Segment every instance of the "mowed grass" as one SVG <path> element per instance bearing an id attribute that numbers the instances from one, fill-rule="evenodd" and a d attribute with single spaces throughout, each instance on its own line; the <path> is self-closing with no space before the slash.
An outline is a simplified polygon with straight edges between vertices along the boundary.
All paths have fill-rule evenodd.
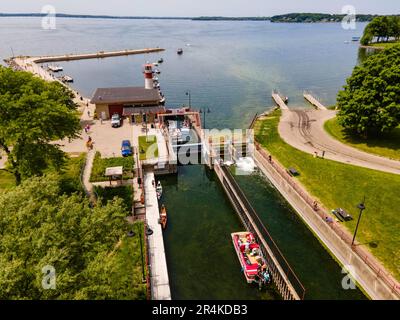
<path id="1" fill-rule="evenodd" d="M 101 152 L 96 152 L 91 173 L 90 182 L 98 182 L 107 181 L 110 179 L 105 176 L 105 172 L 106 168 L 110 167 L 114 167 L 123 166 L 123 180 L 131 179 L 133 176 L 133 172 L 134 160 L 132 156 L 126 157 L 105 158 L 101 158 Z"/>
<path id="2" fill-rule="evenodd" d="M 146 300 L 146 282 L 142 282 L 143 277 L 142 272 L 142 259 L 140 247 L 140 243 L 142 244 L 143 259 L 144 265 L 144 277 L 146 280 L 145 250 L 146 250 L 145 246 L 144 227 L 143 222 L 137 222 L 131 226 L 131 230 L 136 234 L 132 237 L 124 236 L 120 243 L 109 258 L 114 260 L 113 263 L 116 267 L 114 273 L 110 274 L 110 282 L 120 283 L 125 285 L 126 290 L 126 294 L 123 299 L 132 300 Z M 142 242 L 140 242 L 140 234 L 142 239 Z M 116 299 L 120 299 L 120 297 L 116 297 Z"/>
<path id="3" fill-rule="evenodd" d="M 4 170 L 0 170 L 0 192 L 7 190 L 15 186 L 15 180 L 14 175 Z"/>
<path id="4" fill-rule="evenodd" d="M 63 191 L 67 193 L 71 193 L 79 191 L 83 191 L 82 185 L 80 181 L 80 176 L 82 167 L 84 163 L 86 153 L 82 153 L 76 157 L 68 157 L 64 166 L 60 171 L 61 181 L 61 187 Z M 14 175 L 4 170 L 0 170 L 0 191 L 4 191 L 9 189 L 15 186 L 16 184 Z M 54 172 L 54 168 L 48 168 L 44 173 L 50 173 Z"/>
<path id="5" fill-rule="evenodd" d="M 139 159 L 142 160 L 146 160 L 156 158 L 158 158 L 158 153 L 159 153 L 158 149 L 157 138 L 154 134 L 149 136 L 139 136 Z"/>
<path id="6" fill-rule="evenodd" d="M 353 221 L 343 223 L 350 231 L 354 232 L 358 215 L 357 205 L 366 197 L 366 209 L 363 214 L 357 235 L 357 240 L 380 260 L 395 277 L 400 281 L 400 176 L 344 164 L 324 159 L 315 158 L 288 145 L 280 137 L 277 129 L 281 112 L 277 109 L 267 119 L 258 121 L 255 126 L 256 140 L 270 152 L 274 158 L 287 168 L 292 167 L 296 168 L 300 174 L 296 179 L 304 185 L 310 193 L 330 210 L 339 207 L 346 209 L 354 217 Z"/>
<path id="7" fill-rule="evenodd" d="M 397 45 L 400 44 L 400 41 L 391 41 L 387 42 L 373 43 L 369 44 L 369 46 L 381 48 L 385 48 L 386 49 Z"/>
<path id="8" fill-rule="evenodd" d="M 338 122 L 336 117 L 327 121 L 324 125 L 325 130 L 333 137 L 338 140 L 353 147 L 369 153 L 370 153 L 397 160 L 400 160 L 400 127 L 398 127 L 389 134 L 378 138 L 374 138 L 364 139 L 357 137 L 347 133 L 342 126 Z"/>

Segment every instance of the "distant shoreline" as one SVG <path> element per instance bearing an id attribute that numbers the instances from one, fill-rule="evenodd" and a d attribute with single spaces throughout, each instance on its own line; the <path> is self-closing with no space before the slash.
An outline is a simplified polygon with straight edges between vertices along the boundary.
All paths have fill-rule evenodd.
<path id="1" fill-rule="evenodd" d="M 59 18 L 70 18 L 93 19 L 97 19 L 142 20 L 180 20 L 203 21 L 269 21 L 272 23 L 337 23 L 342 21 L 345 16 L 341 14 L 306 13 L 293 13 L 268 17 L 264 16 L 256 17 L 234 17 L 212 16 L 188 17 L 166 17 L 144 16 L 124 16 L 102 15 L 69 14 L 57 13 L 55 16 Z M 0 13 L 0 17 L 39 17 L 39 18 L 48 16 L 48 14 L 40 13 Z M 368 22 L 378 15 L 363 15 L 361 14 L 356 16 L 357 22 Z"/>

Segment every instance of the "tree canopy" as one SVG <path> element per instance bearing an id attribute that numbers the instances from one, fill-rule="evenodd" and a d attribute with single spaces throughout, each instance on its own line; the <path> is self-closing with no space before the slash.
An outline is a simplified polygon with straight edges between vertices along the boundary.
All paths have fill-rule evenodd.
<path id="1" fill-rule="evenodd" d="M 369 56 L 361 65 L 356 66 L 350 78 L 348 78 L 343 90 L 339 92 L 337 101 L 339 109 L 338 118 L 339 122 L 344 128 L 354 132 L 361 136 L 376 135 L 389 132 L 398 126 L 400 122 L 400 44 L 379 53 Z"/>
<path id="2" fill-rule="evenodd" d="M 77 114 L 77 107 L 73 100 L 73 93 L 58 82 L 47 82 L 24 71 L 14 71 L 9 68 L 0 67 L 0 149 L 8 155 L 8 170 L 14 174 L 18 185 L 22 178 L 40 174 L 50 165 L 59 168 L 64 161 L 64 154 L 57 145 L 50 142 L 66 138 L 76 138 L 80 130 L 79 118 Z"/>
<path id="3" fill-rule="evenodd" d="M 393 40 L 399 40 L 400 36 L 400 16 L 381 16 L 375 18 L 368 24 L 364 30 L 364 34 L 360 41 L 362 45 L 367 45 L 374 41 L 379 42 Z"/>
<path id="4" fill-rule="evenodd" d="M 141 282 L 139 237 L 129 238 L 125 234 L 129 229 L 126 221 L 122 200 L 117 198 L 104 204 L 90 208 L 88 199 L 77 193 L 71 195 L 63 194 L 58 175 L 52 174 L 25 180 L 18 186 L 0 195 L 0 299 L 145 299 L 145 286 Z M 55 271 L 55 289 L 46 289 L 42 286 L 45 275 L 43 270 L 44 266 L 53 266 Z M 140 228 L 135 228 L 136 234 Z"/>

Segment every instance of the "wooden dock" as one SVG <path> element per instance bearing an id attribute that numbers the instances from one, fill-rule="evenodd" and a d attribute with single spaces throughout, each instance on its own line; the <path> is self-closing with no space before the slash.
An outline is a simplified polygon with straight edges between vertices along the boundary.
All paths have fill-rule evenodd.
<path id="1" fill-rule="evenodd" d="M 280 95 L 278 91 L 274 90 L 272 92 L 272 97 L 275 102 L 280 108 L 282 110 L 289 110 L 288 106 L 286 104 Z"/>
<path id="2" fill-rule="evenodd" d="M 315 98 L 312 94 L 308 92 L 304 92 L 303 95 L 304 97 L 307 101 L 318 109 L 321 110 L 328 110 L 322 103 Z"/>
<path id="3" fill-rule="evenodd" d="M 145 49 L 129 49 L 117 51 L 111 51 L 107 52 L 105 51 L 101 51 L 96 53 L 78 54 L 69 54 L 52 56 L 48 56 L 32 57 L 32 62 L 37 63 L 64 61 L 78 60 L 89 59 L 103 58 L 120 56 L 142 54 L 153 53 L 165 51 L 165 49 L 159 48 L 147 48 Z"/>

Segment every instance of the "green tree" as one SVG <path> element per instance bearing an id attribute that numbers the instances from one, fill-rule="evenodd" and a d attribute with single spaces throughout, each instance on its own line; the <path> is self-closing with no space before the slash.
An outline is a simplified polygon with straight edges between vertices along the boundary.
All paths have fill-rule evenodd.
<path id="1" fill-rule="evenodd" d="M 348 78 L 343 90 L 339 92 L 337 100 L 340 110 L 338 114 L 339 123 L 345 128 L 358 134 L 361 136 L 366 137 L 371 134 L 376 135 L 389 132 L 398 126 L 400 122 L 400 44 L 367 58 L 360 66 L 356 66 L 350 78 Z"/>
<path id="2" fill-rule="evenodd" d="M 64 154 L 57 145 L 50 143 L 53 141 L 68 138 L 76 138 L 80 130 L 79 118 L 77 112 L 77 107 L 73 100 L 73 93 L 58 82 L 47 82 L 26 72 L 14 71 L 9 68 L 0 67 L 0 148 L 8 155 L 8 170 L 14 174 L 17 184 L 21 182 L 22 178 L 40 174 L 50 165 L 59 169 L 64 162 Z"/>
<path id="3" fill-rule="evenodd" d="M 129 230 L 125 217 L 122 200 L 117 198 L 105 204 L 90 208 L 88 199 L 77 193 L 69 196 L 61 193 L 59 176 L 53 174 L 24 180 L 19 186 L 0 195 L 0 299 L 145 299 L 145 285 L 141 284 L 140 262 L 139 264 L 140 252 L 138 241 L 134 238 L 127 238 L 125 233 Z M 45 266 L 54 266 L 56 274 L 56 289 L 46 290 L 42 287 L 43 273 L 41 269 Z M 131 244 L 130 251 L 124 255 L 125 243 Z"/>
<path id="4" fill-rule="evenodd" d="M 364 30 L 363 36 L 361 40 L 361 44 L 366 45 L 372 42 L 376 37 L 376 42 L 388 41 L 392 39 L 400 39 L 400 16 L 380 16 L 375 18 L 368 24 Z"/>

